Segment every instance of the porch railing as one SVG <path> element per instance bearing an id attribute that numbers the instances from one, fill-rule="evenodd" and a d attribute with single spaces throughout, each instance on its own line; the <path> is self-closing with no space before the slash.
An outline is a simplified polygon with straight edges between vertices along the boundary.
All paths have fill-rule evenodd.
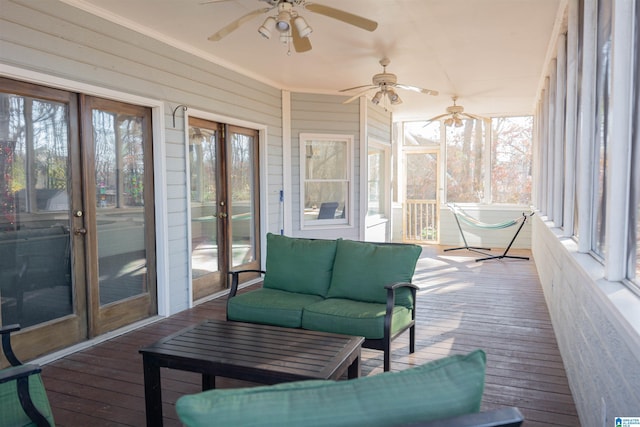
<path id="1" fill-rule="evenodd" d="M 433 199 L 426 199 L 424 200 L 408 200 L 404 203 L 403 210 L 403 231 L 404 241 L 409 242 L 420 242 L 437 243 L 439 239 L 439 222 L 438 213 L 439 213 L 437 200 Z"/>

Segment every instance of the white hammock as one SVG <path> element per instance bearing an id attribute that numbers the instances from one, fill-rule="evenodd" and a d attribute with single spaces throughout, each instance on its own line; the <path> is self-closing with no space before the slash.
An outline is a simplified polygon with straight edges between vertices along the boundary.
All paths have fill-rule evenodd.
<path id="1" fill-rule="evenodd" d="M 516 224 L 524 216 L 520 216 L 515 219 L 498 223 L 491 224 L 482 222 L 472 217 L 460 208 L 452 204 L 447 204 L 450 210 L 461 220 L 469 225 L 474 226 L 479 228 L 494 229 L 501 229 L 510 227 Z"/>

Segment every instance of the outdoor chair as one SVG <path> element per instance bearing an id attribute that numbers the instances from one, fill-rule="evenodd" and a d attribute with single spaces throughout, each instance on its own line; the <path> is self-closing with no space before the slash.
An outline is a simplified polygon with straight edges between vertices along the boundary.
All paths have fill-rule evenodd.
<path id="1" fill-rule="evenodd" d="M 24 365 L 16 356 L 11 345 L 10 334 L 20 329 L 20 325 L 9 325 L 0 328 L 0 332 L 2 339 L 2 349 L 6 359 L 11 365 L 0 370 L 0 421 L 0 426 L 27 426 L 48 427 L 55 426 L 52 412 L 40 374 L 41 370 L 39 365 L 30 364 Z"/>
<path id="2" fill-rule="evenodd" d="M 336 202 L 326 202 L 321 204 L 318 215 L 318 219 L 332 219 L 335 217 L 335 213 L 337 209 L 339 204 Z"/>

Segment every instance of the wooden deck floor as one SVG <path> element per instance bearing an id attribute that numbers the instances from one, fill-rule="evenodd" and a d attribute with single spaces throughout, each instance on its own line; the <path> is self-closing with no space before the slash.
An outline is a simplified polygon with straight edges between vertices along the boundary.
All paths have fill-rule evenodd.
<path id="1" fill-rule="evenodd" d="M 475 262 L 477 254 L 463 250 L 444 253 L 440 247 L 424 247 L 414 279 L 419 286 L 417 339 L 415 354 L 408 355 L 408 333 L 393 343 L 392 371 L 403 370 L 447 355 L 463 353 L 482 347 L 487 353 L 487 373 L 483 409 L 511 406 L 518 406 L 526 418 L 525 426 L 580 426 L 533 261 L 507 259 Z M 58 426 L 141 426 L 145 425 L 142 361 L 138 349 L 183 328 L 209 318 L 225 319 L 225 300 L 217 299 L 50 363 L 43 367 L 43 377 Z M 200 379 L 196 374 L 165 370 L 162 374 L 165 426 L 180 426 L 174 408 L 175 400 L 182 395 L 199 391 Z M 382 352 L 363 349 L 363 375 L 373 375 L 382 372 Z M 247 386 L 237 381 L 220 379 L 217 385 L 221 387 Z M 528 256 L 528 251 L 512 251 L 512 253 Z"/>

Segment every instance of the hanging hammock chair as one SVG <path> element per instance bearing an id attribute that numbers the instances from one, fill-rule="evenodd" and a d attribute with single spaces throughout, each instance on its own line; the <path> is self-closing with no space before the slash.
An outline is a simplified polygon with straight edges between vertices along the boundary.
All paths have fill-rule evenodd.
<path id="1" fill-rule="evenodd" d="M 471 216 L 458 207 L 453 204 L 447 204 L 447 207 L 452 211 L 464 243 L 463 247 L 449 248 L 444 250 L 445 252 L 455 250 L 465 249 L 486 255 L 486 257 L 476 259 L 476 262 L 485 260 L 494 259 L 511 258 L 528 260 L 529 257 L 514 256 L 508 255 L 508 252 L 526 222 L 527 218 L 533 215 L 533 211 L 529 214 L 522 213 L 522 215 L 514 219 L 502 222 L 492 224 L 483 222 Z M 460 223 L 461 221 L 468 225 L 478 228 L 496 230 L 507 228 L 515 225 L 520 221 L 520 225 L 514 235 L 504 252 L 500 255 L 493 255 L 483 252 L 491 250 L 490 248 L 471 246 L 468 245 L 466 238 Z"/>

